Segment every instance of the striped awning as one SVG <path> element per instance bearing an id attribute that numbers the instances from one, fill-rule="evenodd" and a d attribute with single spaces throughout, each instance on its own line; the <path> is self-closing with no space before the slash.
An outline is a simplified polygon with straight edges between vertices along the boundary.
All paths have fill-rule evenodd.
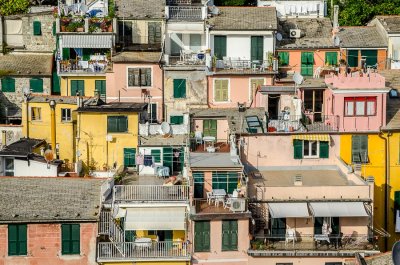
<path id="1" fill-rule="evenodd" d="M 82 34 L 77 34 L 75 35 L 63 35 L 62 38 L 62 47 L 65 48 L 112 48 L 113 46 L 113 36 L 111 35 L 99 35 L 95 34 L 87 35 Z"/>
<path id="2" fill-rule="evenodd" d="M 330 142 L 330 136 L 327 134 L 301 134 L 297 135 L 293 135 L 292 138 L 294 140 L 300 140 L 317 141 L 321 141 Z"/>

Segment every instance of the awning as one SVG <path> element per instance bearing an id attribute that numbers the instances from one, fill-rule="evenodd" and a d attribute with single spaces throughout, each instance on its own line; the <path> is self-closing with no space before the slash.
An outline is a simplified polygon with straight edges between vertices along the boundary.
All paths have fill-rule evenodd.
<path id="1" fill-rule="evenodd" d="M 146 208 L 128 208 L 125 221 L 125 230 L 185 230 L 185 223 L 186 207 L 148 207 Z"/>
<path id="2" fill-rule="evenodd" d="M 292 137 L 293 141 L 295 139 L 300 140 L 317 141 L 323 141 L 330 142 L 330 136 L 327 134 L 302 134 L 300 135 L 293 135 Z"/>
<path id="3" fill-rule="evenodd" d="M 77 35 L 63 35 L 62 38 L 62 47 L 65 48 L 112 48 L 113 44 L 113 36 L 111 35 L 106 35 L 98 34 L 100 35 L 95 34 L 87 35 L 75 34 Z"/>
<path id="4" fill-rule="evenodd" d="M 280 86 L 266 85 L 262 85 L 260 89 L 260 93 L 265 94 L 294 94 L 295 92 L 295 87 L 293 86 Z"/>
<path id="5" fill-rule="evenodd" d="M 313 212 L 313 216 L 318 217 L 367 217 L 369 216 L 364 206 L 364 202 L 311 202 L 310 205 Z"/>
<path id="6" fill-rule="evenodd" d="M 271 216 L 271 218 L 283 218 L 296 217 L 301 218 L 301 217 L 305 218 L 310 217 L 309 211 L 308 210 L 307 203 L 268 203 L 269 207 L 269 211 Z"/>

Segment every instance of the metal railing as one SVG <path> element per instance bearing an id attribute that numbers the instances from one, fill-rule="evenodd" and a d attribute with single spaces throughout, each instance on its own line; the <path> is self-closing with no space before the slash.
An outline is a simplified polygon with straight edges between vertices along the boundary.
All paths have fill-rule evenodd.
<path id="1" fill-rule="evenodd" d="M 114 203 L 123 202 L 148 201 L 189 201 L 189 186 L 185 185 L 164 186 L 160 185 L 115 185 L 114 188 Z"/>
<path id="2" fill-rule="evenodd" d="M 112 222 L 111 217 L 111 212 L 107 211 L 101 211 L 100 215 L 99 228 L 99 234 L 102 235 L 108 235 L 110 232 L 110 222 Z"/>
<path id="3" fill-rule="evenodd" d="M 342 234 L 338 235 L 300 235 L 296 231 L 294 236 L 285 234 L 281 235 L 258 237 L 253 241 L 251 243 L 251 250 L 265 251 L 278 250 L 313 250 L 317 251 L 332 250 L 373 250 L 377 249 L 376 240 L 372 237 L 368 235 L 346 235 Z"/>
<path id="4" fill-rule="evenodd" d="M 271 64 L 267 61 L 259 60 L 243 60 L 236 58 L 231 57 L 227 57 L 222 60 L 217 60 L 216 63 L 216 68 L 219 69 L 223 69 L 244 70 L 265 71 L 268 67 Z"/>
<path id="5" fill-rule="evenodd" d="M 192 4 L 192 0 L 167 0 L 167 5 L 190 5 Z"/>
<path id="6" fill-rule="evenodd" d="M 169 18 L 172 19 L 196 19 L 201 20 L 202 18 L 202 7 L 200 6 L 196 7 L 188 6 L 170 6 L 168 7 L 169 11 Z"/>
<path id="7" fill-rule="evenodd" d="M 171 259 L 190 259 L 190 252 L 188 246 L 185 242 L 180 241 L 176 241 L 154 242 L 149 243 L 144 243 L 126 242 L 122 243 L 102 242 L 98 243 L 97 260 L 99 262 L 118 260 L 128 261 L 130 260 L 143 259 L 147 258 L 152 259 L 156 258 Z"/>
<path id="8" fill-rule="evenodd" d="M 62 74 L 63 73 L 89 73 L 87 74 L 94 73 L 92 74 L 101 73 L 105 73 L 112 65 L 112 63 L 107 61 L 91 61 L 93 60 L 88 61 L 66 60 L 62 60 L 57 62 L 57 65 L 58 73 Z"/>
<path id="9" fill-rule="evenodd" d="M 247 204 L 245 198 L 232 198 L 225 197 L 221 198 L 201 199 L 193 199 L 193 205 L 197 214 L 221 214 L 238 213 L 242 213 L 247 212 Z"/>
<path id="10" fill-rule="evenodd" d="M 329 115 L 309 116 L 311 115 L 291 115 L 287 114 L 278 117 L 278 119 L 270 119 L 268 122 L 268 132 L 330 132 L 339 130 L 339 116 Z"/>
<path id="11" fill-rule="evenodd" d="M 109 233 L 108 233 L 110 240 L 116 243 L 124 242 L 125 241 L 124 232 L 114 221 L 115 220 L 110 220 L 109 224 Z"/>
<path id="12" fill-rule="evenodd" d="M 135 36 L 129 35 L 122 35 L 122 33 L 118 36 L 117 41 L 120 45 L 122 45 L 124 50 L 129 51 L 156 51 L 161 50 L 162 46 L 162 42 L 161 39 L 158 40 L 146 35 Z"/>

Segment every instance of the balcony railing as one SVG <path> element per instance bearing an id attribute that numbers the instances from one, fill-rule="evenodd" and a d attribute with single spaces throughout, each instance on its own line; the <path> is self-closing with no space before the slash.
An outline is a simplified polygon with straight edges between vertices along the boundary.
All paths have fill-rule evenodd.
<path id="1" fill-rule="evenodd" d="M 74 17 L 76 18 L 70 17 L 61 17 L 59 20 L 59 29 L 58 29 L 60 33 L 70 33 L 74 32 L 83 33 L 104 33 L 106 32 L 113 33 L 115 29 L 114 26 L 115 22 L 113 19 L 105 18 L 90 18 Z"/>
<path id="2" fill-rule="evenodd" d="M 130 202 L 153 201 L 189 201 L 189 186 L 185 185 L 164 186 L 158 185 L 115 185 L 114 188 L 114 202 L 117 203 Z"/>
<path id="3" fill-rule="evenodd" d="M 81 60 L 62 60 L 57 62 L 58 72 L 60 74 L 74 73 L 94 74 L 98 74 L 105 73 L 112 67 L 112 63 L 104 59 L 100 59 L 102 60 L 91 60 L 87 61 Z"/>
<path id="4" fill-rule="evenodd" d="M 167 5 L 190 5 L 192 4 L 192 0 L 167 0 Z"/>
<path id="5" fill-rule="evenodd" d="M 216 200 L 200 199 L 193 199 L 193 204 L 197 215 L 198 214 L 222 214 L 243 213 L 247 213 L 247 204 L 245 198 L 221 198 Z"/>
<path id="6" fill-rule="evenodd" d="M 313 118 L 308 115 L 294 115 L 284 114 L 277 119 L 270 119 L 268 123 L 268 132 L 331 132 L 339 130 L 339 116 L 329 115 L 319 115 Z"/>
<path id="7" fill-rule="evenodd" d="M 291 235 L 285 234 L 281 236 L 278 235 L 274 236 L 257 237 L 251 244 L 251 250 L 254 251 L 281 251 L 279 250 L 288 251 L 292 250 L 305 251 L 313 250 L 316 251 L 324 251 L 347 250 L 355 251 L 358 250 L 375 250 L 378 248 L 376 244 L 376 239 L 368 235 L 316 235 L 300 235 L 295 232 L 295 235 Z"/>
<path id="8" fill-rule="evenodd" d="M 205 58 L 205 54 L 203 53 L 197 53 L 186 50 L 181 52 L 181 55 L 166 55 L 166 61 L 167 65 L 180 66 L 205 66 L 206 61 Z"/>
<path id="9" fill-rule="evenodd" d="M 219 70 L 234 70 L 238 71 L 251 70 L 256 72 L 259 71 L 263 71 L 268 70 L 268 68 L 270 64 L 268 61 L 258 60 L 242 60 L 239 58 L 231 57 L 227 57 L 222 60 L 217 60 L 215 65 L 218 71 Z"/>
<path id="10" fill-rule="evenodd" d="M 102 242 L 98 243 L 97 260 L 98 262 L 115 261 L 131 261 L 147 259 L 155 259 L 160 258 L 168 260 L 190 260 L 190 252 L 187 243 L 180 241 L 167 241 L 165 242 L 139 243 L 131 242 L 118 243 L 106 242 Z"/>
<path id="11" fill-rule="evenodd" d="M 197 20 L 201 20 L 203 17 L 203 7 L 199 6 L 193 7 L 195 6 L 168 6 L 168 15 L 169 19 L 180 19 L 184 20 L 186 19 Z"/>
<path id="12" fill-rule="evenodd" d="M 118 37 L 117 41 L 121 47 L 122 48 L 126 51 L 160 51 L 162 47 L 162 41 L 158 39 L 155 39 L 150 36 L 140 35 L 142 36 L 123 35 L 123 32 L 120 32 L 120 34 Z"/>
<path id="13" fill-rule="evenodd" d="M 110 232 L 110 222 L 112 222 L 111 217 L 111 212 L 107 211 L 101 211 L 100 215 L 99 228 L 99 234 L 102 235 L 108 235 Z"/>

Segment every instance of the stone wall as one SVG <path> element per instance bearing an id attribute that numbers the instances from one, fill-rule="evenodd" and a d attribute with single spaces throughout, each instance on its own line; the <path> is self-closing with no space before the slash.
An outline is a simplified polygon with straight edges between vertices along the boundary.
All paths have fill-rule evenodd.
<path id="1" fill-rule="evenodd" d="M 45 51 L 50 52 L 56 49 L 56 36 L 53 35 L 53 23 L 56 21 L 51 12 L 44 13 L 40 13 L 28 15 L 22 18 L 22 23 L 23 41 L 27 51 Z M 33 35 L 33 21 L 41 21 L 41 30 L 42 34 L 38 36 Z"/>
<path id="2" fill-rule="evenodd" d="M 366 257 L 365 260 L 367 265 L 393 265 L 392 257 L 392 253 L 391 252 L 388 252 L 380 254 L 370 257 Z M 345 265 L 358 265 L 356 259 L 348 259 L 350 260 L 346 260 Z"/>

